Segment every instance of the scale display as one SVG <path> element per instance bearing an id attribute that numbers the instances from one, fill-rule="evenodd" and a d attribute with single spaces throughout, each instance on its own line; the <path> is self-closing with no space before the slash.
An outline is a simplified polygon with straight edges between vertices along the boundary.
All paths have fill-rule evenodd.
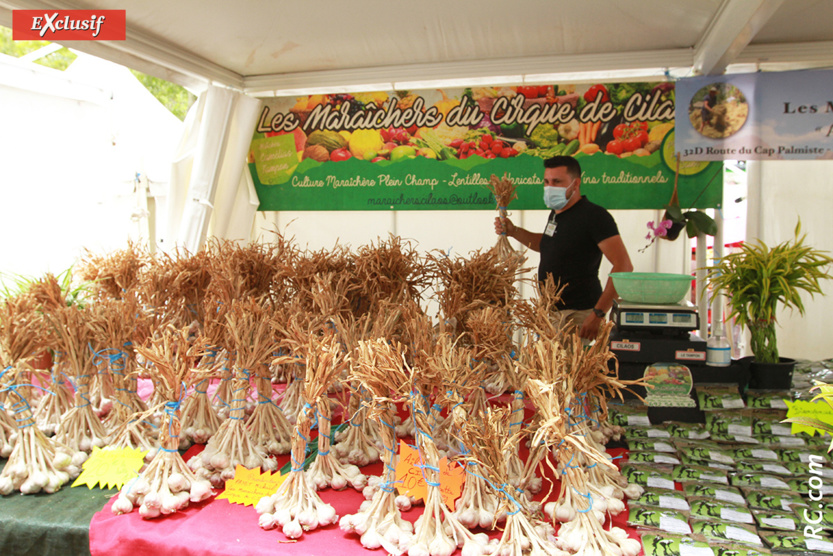
<path id="1" fill-rule="evenodd" d="M 648 305 L 642 306 L 636 305 L 616 304 L 614 308 L 613 315 L 615 322 L 620 329 L 665 329 L 694 330 L 699 327 L 699 320 L 697 312 L 693 306 L 685 305 L 654 306 Z"/>

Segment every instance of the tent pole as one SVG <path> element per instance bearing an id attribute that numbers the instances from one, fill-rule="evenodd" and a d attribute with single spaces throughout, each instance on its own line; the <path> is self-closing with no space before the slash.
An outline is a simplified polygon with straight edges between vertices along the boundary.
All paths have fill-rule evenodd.
<path id="1" fill-rule="evenodd" d="M 704 340 L 708 338 L 708 313 L 709 305 L 708 292 L 703 289 L 703 285 L 705 280 L 705 272 L 707 247 L 706 236 L 703 232 L 698 232 L 697 237 L 695 278 L 696 278 L 695 288 L 698 310 L 700 317 L 700 328 L 699 326 L 700 337 Z"/>

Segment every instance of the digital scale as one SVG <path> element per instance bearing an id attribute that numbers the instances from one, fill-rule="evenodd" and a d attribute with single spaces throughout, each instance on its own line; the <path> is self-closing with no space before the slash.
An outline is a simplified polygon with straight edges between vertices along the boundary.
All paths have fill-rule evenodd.
<path id="1" fill-rule="evenodd" d="M 634 394 L 624 392 L 625 397 L 632 397 L 635 393 L 647 400 L 653 395 L 659 403 L 649 403 L 649 417 L 653 423 L 668 420 L 700 422 L 704 419 L 703 413 L 691 404 L 695 398 L 696 383 L 740 383 L 739 366 L 715 367 L 706 364 L 706 342 L 698 334 L 700 323 L 697 308 L 690 302 L 685 300 L 676 304 L 655 305 L 615 301 L 609 317 L 615 326 L 610 335 L 609 349 L 617 358 L 620 379 L 628 380 L 647 378 L 655 387 L 650 392 L 643 387 L 633 387 Z M 673 396 L 663 395 L 674 391 L 675 385 L 681 385 L 681 376 L 688 376 L 685 381 L 691 388 L 690 394 Z"/>
<path id="2" fill-rule="evenodd" d="M 677 336 L 683 336 L 692 331 L 699 329 L 699 316 L 696 308 L 690 301 L 685 300 L 677 304 L 665 305 L 637 304 L 624 302 L 615 302 L 611 311 L 611 319 L 614 323 L 618 332 L 623 334 L 629 331 L 657 334 L 667 334 Z"/>
<path id="3" fill-rule="evenodd" d="M 631 362 L 645 365 L 660 362 L 706 364 L 706 343 L 696 332 L 699 328 L 699 317 L 696 306 L 687 301 L 666 305 L 638 304 L 619 301 L 614 303 L 611 312 L 611 319 L 615 326 L 610 338 L 610 349 L 617 357 L 620 363 Z"/>

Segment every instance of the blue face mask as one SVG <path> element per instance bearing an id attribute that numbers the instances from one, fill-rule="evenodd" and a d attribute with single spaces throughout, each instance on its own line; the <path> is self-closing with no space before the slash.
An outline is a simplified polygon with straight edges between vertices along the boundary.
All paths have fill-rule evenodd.
<path id="1" fill-rule="evenodd" d="M 567 191 L 569 187 L 565 188 L 561 187 L 545 186 L 544 189 L 544 194 L 543 198 L 546 206 L 552 210 L 557 211 L 562 209 L 567 205 L 568 201 Z"/>

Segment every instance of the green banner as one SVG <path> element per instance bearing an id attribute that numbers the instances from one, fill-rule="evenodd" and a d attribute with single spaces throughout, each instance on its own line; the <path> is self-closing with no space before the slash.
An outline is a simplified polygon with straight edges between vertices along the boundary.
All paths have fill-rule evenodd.
<path id="1" fill-rule="evenodd" d="M 611 209 L 661 209 L 673 195 L 677 162 L 674 141 L 674 87 L 667 83 L 639 83 L 498 88 L 490 87 L 452 91 L 428 91 L 324 95 L 266 100 L 250 148 L 249 165 L 260 202 L 259 210 L 495 210 L 495 202 L 488 188 L 491 175 L 506 176 L 515 182 L 518 198 L 509 207 L 514 210 L 543 209 L 543 159 L 560 154 L 573 155 L 582 165 L 582 192 L 593 201 Z M 684 208 L 718 208 L 722 200 L 722 164 L 715 162 L 680 162 L 677 186 L 680 205 Z"/>

